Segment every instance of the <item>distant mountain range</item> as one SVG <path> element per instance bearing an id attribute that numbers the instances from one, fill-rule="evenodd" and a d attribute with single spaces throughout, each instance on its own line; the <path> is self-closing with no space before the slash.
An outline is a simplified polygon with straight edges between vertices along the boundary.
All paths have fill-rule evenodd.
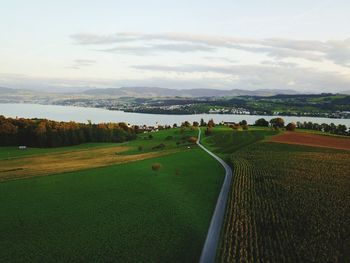
<path id="1" fill-rule="evenodd" d="M 299 94 L 296 91 L 288 89 L 262 89 L 250 91 L 251 90 L 234 89 L 230 90 L 208 89 L 173 89 L 154 87 L 123 87 L 121 88 L 117 88 L 95 89 L 87 90 L 83 93 L 87 95 L 100 96 L 105 96 L 128 97 L 126 96 L 135 97 L 198 97 L 228 97 L 248 95 L 249 96 L 271 96 L 279 94 L 282 95 L 286 94 L 290 95 Z"/>
<path id="2" fill-rule="evenodd" d="M 26 89 L 16 89 L 4 87 L 0 87 L 0 95 L 6 94 L 7 95 L 24 94 L 35 94 L 44 93 L 46 92 L 37 91 Z"/>
<path id="3" fill-rule="evenodd" d="M 229 90 L 211 89 L 174 89 L 154 87 L 132 87 L 110 88 L 99 88 L 89 89 L 79 92 L 76 91 L 68 93 L 56 92 L 48 92 L 26 89 L 16 89 L 4 87 L 0 87 L 0 95 L 13 96 L 32 96 L 63 97 L 99 97 L 97 98 L 113 97 L 117 98 L 124 97 L 153 98 L 164 98 L 168 97 L 172 98 L 177 97 L 189 98 L 212 97 L 224 97 L 247 96 L 258 96 L 265 97 L 279 95 L 287 95 L 312 94 L 308 92 L 301 93 L 291 89 L 261 89 L 253 90 L 233 89 Z M 349 90 L 336 93 L 340 94 L 350 95 L 350 90 Z"/>
<path id="4" fill-rule="evenodd" d="M 8 93 L 12 93 L 10 92 L 15 93 L 17 93 L 21 90 L 16 89 L 12 89 L 3 87 L 0 87 L 0 94 Z"/>

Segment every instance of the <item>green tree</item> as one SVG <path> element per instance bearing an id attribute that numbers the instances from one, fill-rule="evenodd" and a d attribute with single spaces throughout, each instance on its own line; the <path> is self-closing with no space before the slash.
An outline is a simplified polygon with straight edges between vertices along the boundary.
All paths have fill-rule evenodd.
<path id="1" fill-rule="evenodd" d="M 267 126 L 269 126 L 269 122 L 265 119 L 263 118 L 261 118 L 255 121 L 255 126 L 269 127 Z"/>
<path id="2" fill-rule="evenodd" d="M 246 126 L 247 125 L 247 121 L 245 120 L 243 120 L 238 123 L 242 126 Z"/>

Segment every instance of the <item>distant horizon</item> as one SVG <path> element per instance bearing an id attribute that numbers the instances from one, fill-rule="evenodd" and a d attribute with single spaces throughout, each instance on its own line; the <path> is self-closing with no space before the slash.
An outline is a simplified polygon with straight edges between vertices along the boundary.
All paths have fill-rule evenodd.
<path id="1" fill-rule="evenodd" d="M 318 94 L 341 94 L 350 95 L 350 90 L 345 90 L 333 92 L 329 91 L 330 92 L 322 91 L 318 92 L 306 91 L 302 91 L 300 92 L 296 90 L 289 88 L 274 88 L 276 89 L 268 88 L 253 89 L 233 88 L 222 89 L 218 88 L 171 88 L 151 86 L 132 86 L 110 87 L 81 87 L 77 89 L 71 90 L 73 89 L 60 89 L 54 90 L 54 87 L 52 90 L 48 89 L 23 88 L 19 87 L 8 87 L 0 85 L 0 96 L 1 94 L 1 88 L 17 90 L 30 91 L 37 92 L 58 93 L 79 93 L 97 90 L 107 90 L 130 89 L 143 89 L 141 88 L 149 89 L 153 89 L 176 90 L 180 91 L 201 90 L 234 91 L 245 91 L 249 92 L 268 91 L 282 91 L 286 94 L 290 94 L 288 92 L 289 90 L 291 95 L 296 94 L 303 94 L 307 95 Z"/>

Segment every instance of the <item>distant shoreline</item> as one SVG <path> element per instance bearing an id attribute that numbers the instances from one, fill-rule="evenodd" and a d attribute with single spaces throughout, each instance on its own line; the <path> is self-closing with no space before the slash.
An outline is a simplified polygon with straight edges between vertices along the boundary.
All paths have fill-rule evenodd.
<path id="1" fill-rule="evenodd" d="M 31 102 L 27 101 L 21 102 L 4 102 L 0 101 L 0 104 L 17 104 L 34 105 L 51 106 L 72 107 L 76 108 L 99 109 L 114 112 L 133 113 L 137 114 L 152 115 L 167 116 L 165 115 L 178 116 L 187 116 L 206 115 L 210 116 L 211 115 L 224 115 L 228 116 L 232 115 L 247 116 L 255 116 L 278 117 L 294 117 L 299 118 L 297 117 L 305 118 L 307 117 L 314 118 L 332 119 L 337 120 L 350 120 L 350 118 L 342 118 L 331 116 L 324 116 L 308 114 L 304 115 L 288 114 L 281 113 L 277 114 L 252 114 L 254 113 L 248 114 L 243 114 L 235 113 L 235 114 L 228 112 L 222 112 L 210 113 L 206 112 L 190 113 L 186 112 L 166 111 L 161 112 L 153 111 L 155 112 L 141 111 L 135 111 L 119 109 L 115 109 L 106 107 L 98 107 L 79 105 L 56 104 L 46 103 Z M 1 111 L 0 114 L 1 116 Z"/>

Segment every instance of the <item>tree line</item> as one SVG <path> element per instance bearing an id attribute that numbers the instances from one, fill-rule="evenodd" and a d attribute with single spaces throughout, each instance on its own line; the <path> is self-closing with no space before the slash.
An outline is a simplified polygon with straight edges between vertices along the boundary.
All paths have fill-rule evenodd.
<path id="1" fill-rule="evenodd" d="M 297 127 L 301 129 L 307 129 L 312 130 L 325 132 L 333 134 L 350 136 L 350 130 L 344 125 L 340 124 L 336 125 L 333 123 L 329 124 L 323 123 L 321 124 L 309 122 L 297 122 Z"/>
<path id="2" fill-rule="evenodd" d="M 128 127 L 128 125 L 124 123 L 105 123 L 93 124 L 89 121 L 87 124 L 74 122 L 60 122 L 44 119 L 7 118 L 0 115 L 0 145 L 2 146 L 21 145 L 35 147 L 55 147 L 76 145 L 89 142 L 122 142 L 135 139 L 139 128 L 138 126 Z"/>
<path id="3" fill-rule="evenodd" d="M 320 124 L 311 122 L 296 122 L 298 123 L 291 122 L 286 125 L 284 119 L 280 117 L 275 117 L 277 118 L 273 118 L 269 121 L 263 118 L 256 120 L 254 126 L 266 127 L 270 127 L 277 130 L 284 128 L 289 131 L 293 131 L 297 128 L 301 129 L 305 129 L 318 131 L 328 133 L 339 135 L 350 136 L 350 129 L 345 125 L 340 124 L 336 125 L 334 123 L 328 124 L 324 123 Z M 199 125 L 203 127 L 207 126 L 205 134 L 208 135 L 212 133 L 212 129 L 215 125 L 214 120 L 210 119 L 207 124 L 202 118 Z M 248 125 L 246 120 L 243 120 L 237 123 L 231 122 L 230 127 L 234 130 L 241 129 L 248 130 Z M 198 122 L 195 123 L 198 125 Z"/>
<path id="4" fill-rule="evenodd" d="M 256 126 L 263 126 L 268 127 L 270 126 L 274 128 L 285 128 L 288 130 L 294 130 L 295 128 L 311 130 L 340 135 L 350 136 L 350 131 L 346 126 L 341 124 L 335 125 L 334 123 L 328 124 L 324 123 L 320 124 L 311 122 L 300 122 L 294 123 L 292 122 L 285 125 L 283 118 L 277 117 L 279 118 L 274 118 L 270 120 L 270 122 L 264 119 L 265 118 L 258 119 L 255 123 Z"/>

